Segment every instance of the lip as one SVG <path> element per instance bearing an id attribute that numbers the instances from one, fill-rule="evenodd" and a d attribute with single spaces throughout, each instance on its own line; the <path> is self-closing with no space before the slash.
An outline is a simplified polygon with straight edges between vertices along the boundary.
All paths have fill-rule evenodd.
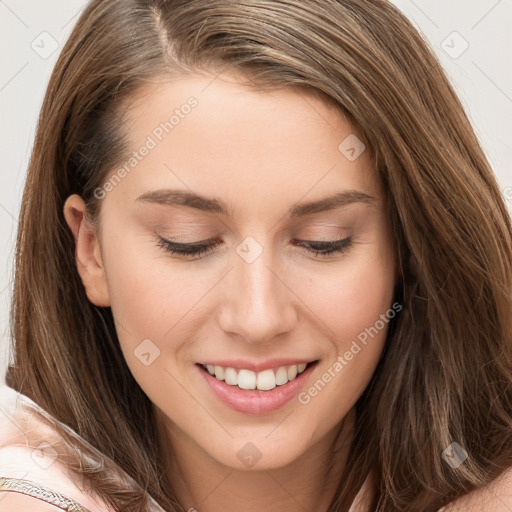
<path id="1" fill-rule="evenodd" d="M 316 360 L 308 359 L 274 358 L 276 359 L 271 359 L 257 363 L 241 359 L 231 360 L 226 360 L 204 361 L 197 364 L 220 366 L 226 368 L 231 367 L 237 370 L 246 369 L 256 372 L 260 372 L 269 369 L 277 368 L 281 366 L 287 366 L 308 363 L 312 363 Z"/>
<path id="2" fill-rule="evenodd" d="M 271 413 L 281 408 L 296 396 L 304 386 L 309 377 L 317 365 L 318 361 L 314 361 L 298 376 L 293 380 L 284 385 L 278 386 L 268 391 L 256 390 L 245 390 L 241 389 L 236 386 L 231 386 L 209 374 L 200 364 L 196 365 L 198 370 L 210 389 L 225 405 L 238 412 L 249 415 L 262 415 Z M 219 366 L 224 366 L 224 364 L 219 364 Z M 245 366 L 243 368 L 250 369 Z M 269 368 L 268 366 L 262 369 Z M 270 368 L 275 367 L 271 365 Z"/>

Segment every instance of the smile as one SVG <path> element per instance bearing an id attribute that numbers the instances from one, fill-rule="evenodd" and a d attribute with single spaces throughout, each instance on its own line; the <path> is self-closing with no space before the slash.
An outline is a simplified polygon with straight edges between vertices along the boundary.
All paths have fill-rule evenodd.
<path id="1" fill-rule="evenodd" d="M 318 360 L 297 362 L 281 360 L 258 365 L 251 364 L 243 361 L 238 362 L 218 361 L 218 364 L 202 363 L 195 364 L 210 391 L 224 404 L 234 410 L 245 414 L 256 415 L 268 414 L 284 406 L 304 388 L 309 377 L 316 367 Z"/>
<path id="2" fill-rule="evenodd" d="M 213 376 L 231 386 L 238 386 L 240 389 L 251 390 L 255 389 L 267 391 L 273 389 L 277 386 L 282 386 L 293 380 L 304 371 L 309 363 L 302 363 L 286 366 L 281 366 L 277 368 L 267 369 L 260 372 L 255 372 L 248 369 L 242 369 L 238 370 L 232 367 L 226 367 L 210 365 L 203 365 L 204 368 Z"/>

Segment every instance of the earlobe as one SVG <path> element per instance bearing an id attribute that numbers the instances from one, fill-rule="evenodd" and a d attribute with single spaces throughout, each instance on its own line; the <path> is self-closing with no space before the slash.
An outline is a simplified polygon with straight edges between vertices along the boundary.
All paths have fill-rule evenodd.
<path id="1" fill-rule="evenodd" d="M 85 203 L 79 195 L 75 194 L 68 197 L 63 208 L 63 213 L 66 221 L 72 233 L 75 244 L 75 260 L 78 272 L 84 285 L 87 296 L 94 305 L 105 307 L 110 305 L 110 299 L 104 266 L 101 254 L 99 241 L 95 230 L 85 217 Z"/>

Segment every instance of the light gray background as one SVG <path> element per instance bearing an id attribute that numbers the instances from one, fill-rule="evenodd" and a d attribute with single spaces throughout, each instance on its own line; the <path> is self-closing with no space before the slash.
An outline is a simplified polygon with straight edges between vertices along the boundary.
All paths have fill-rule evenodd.
<path id="1" fill-rule="evenodd" d="M 13 257 L 18 215 L 26 170 L 34 137 L 36 122 L 46 85 L 57 57 L 86 2 L 82 0 L 0 0 L 0 31 L 2 38 L 0 49 L 0 117 L 2 124 L 0 143 L 1 166 L 0 173 L 0 269 L 0 358 L 0 378 L 3 382 L 10 344 L 8 317 L 13 279 Z M 495 171 L 512 211 L 512 175 L 511 160 L 512 128 L 512 75 L 510 61 L 510 49 L 512 45 L 512 0 L 399 0 L 395 2 L 431 43 L 459 94 Z"/>

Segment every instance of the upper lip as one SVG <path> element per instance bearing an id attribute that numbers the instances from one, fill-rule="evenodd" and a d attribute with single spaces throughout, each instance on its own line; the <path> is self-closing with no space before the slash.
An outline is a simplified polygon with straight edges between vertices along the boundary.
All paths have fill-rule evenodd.
<path id="1" fill-rule="evenodd" d="M 315 362 L 316 359 L 281 358 L 280 358 L 276 358 L 258 362 L 253 362 L 243 359 L 204 361 L 198 364 L 217 366 L 220 366 L 226 368 L 231 367 L 238 370 L 245 369 L 251 370 L 255 372 L 260 372 L 268 369 L 277 368 L 281 366 L 286 366 L 304 364 Z"/>

